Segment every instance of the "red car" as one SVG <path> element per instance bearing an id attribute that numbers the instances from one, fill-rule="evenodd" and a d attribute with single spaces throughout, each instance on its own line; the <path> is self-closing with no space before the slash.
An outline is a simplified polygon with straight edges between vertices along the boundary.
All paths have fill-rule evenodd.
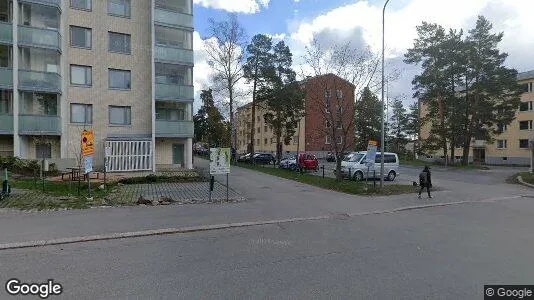
<path id="1" fill-rule="evenodd" d="M 306 170 L 312 170 L 317 171 L 319 163 L 315 155 L 304 153 L 300 153 L 298 157 L 298 164 L 301 169 Z"/>

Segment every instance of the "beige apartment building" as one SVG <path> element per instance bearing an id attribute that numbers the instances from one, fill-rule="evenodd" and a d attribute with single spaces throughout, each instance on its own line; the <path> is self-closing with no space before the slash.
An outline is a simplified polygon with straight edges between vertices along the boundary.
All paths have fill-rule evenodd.
<path id="1" fill-rule="evenodd" d="M 529 140 L 534 138 L 533 126 L 534 116 L 533 104 L 534 100 L 533 84 L 534 80 L 534 70 L 526 72 L 519 73 L 517 77 L 518 82 L 523 88 L 523 92 L 521 96 L 521 103 L 515 115 L 515 119 L 509 125 L 502 128 L 502 133 L 494 137 L 495 141 L 492 144 L 482 140 L 473 140 L 470 149 L 469 160 L 472 162 L 501 165 L 530 165 L 530 159 L 531 153 L 529 149 Z M 428 153 L 422 158 L 429 160 L 443 160 L 443 151 L 437 151 L 433 153 Z M 421 138 L 424 139 L 429 136 L 430 124 L 426 124 L 421 130 Z M 462 149 L 457 147 L 455 154 L 455 159 L 460 161 L 462 153 Z M 421 114 L 425 115 L 427 111 L 424 105 L 421 109 Z"/>
<path id="2" fill-rule="evenodd" d="M 258 103 L 256 107 L 255 137 L 255 143 L 254 147 L 256 152 L 265 152 L 276 153 L 276 137 L 272 129 L 265 121 L 263 117 L 268 111 L 263 103 Z M 237 152 L 241 154 L 248 153 L 247 145 L 250 143 L 251 122 L 252 110 L 252 104 L 250 103 L 238 108 L 236 113 L 237 131 Z M 301 133 L 293 136 L 289 145 L 283 145 L 283 152 L 295 153 L 304 150 L 305 134 L 305 118 L 302 118 L 296 131 Z M 283 143 L 283 136 L 281 142 Z"/>
<path id="3" fill-rule="evenodd" d="M 109 172 L 122 171 L 151 171 L 167 167 L 192 168 L 193 108 L 194 93 L 193 82 L 193 56 L 192 38 L 193 30 L 192 0 L 0 0 L 0 155 L 29 159 L 44 158 L 60 167 L 72 167 L 80 153 L 80 134 L 85 129 L 93 129 L 95 137 L 95 154 L 93 158 L 95 167 L 103 167 L 106 146 L 110 151 L 107 168 Z"/>

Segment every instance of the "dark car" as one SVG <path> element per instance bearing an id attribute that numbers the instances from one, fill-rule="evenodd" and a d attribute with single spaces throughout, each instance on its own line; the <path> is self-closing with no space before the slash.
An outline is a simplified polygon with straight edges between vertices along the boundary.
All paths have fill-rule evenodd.
<path id="1" fill-rule="evenodd" d="M 258 164 L 274 164 L 275 160 L 276 161 L 274 156 L 272 154 L 268 153 L 256 153 L 253 158 L 255 163 Z"/>
<path id="2" fill-rule="evenodd" d="M 328 152 L 327 156 L 326 157 L 326 161 L 329 162 L 335 162 L 336 160 L 336 158 L 335 153 L 331 152 Z M 349 152 L 345 152 L 341 155 L 341 159 L 343 159 L 347 154 L 348 156 Z"/>

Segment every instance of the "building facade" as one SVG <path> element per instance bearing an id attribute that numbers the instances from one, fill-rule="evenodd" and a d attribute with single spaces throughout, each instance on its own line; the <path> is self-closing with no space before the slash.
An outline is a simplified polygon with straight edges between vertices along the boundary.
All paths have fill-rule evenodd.
<path id="1" fill-rule="evenodd" d="M 11 155 L 26 159 L 44 158 L 62 167 L 73 167 L 79 157 L 81 132 L 85 129 L 93 129 L 95 137 L 95 153 L 93 160 L 96 167 L 104 166 L 105 146 L 110 149 L 107 171 L 154 171 L 158 168 L 175 167 L 192 168 L 193 106 L 193 54 L 192 39 L 193 29 L 192 0 L 151 0 L 143 1 L 121 0 L 1 0 L 0 9 L 0 73 L 0 155 Z"/>
<path id="2" fill-rule="evenodd" d="M 533 90 L 534 74 L 534 70 L 526 72 L 519 73 L 517 77 L 518 82 L 523 88 L 523 92 L 521 96 L 521 103 L 516 112 L 514 120 L 508 125 L 501 128 L 502 133 L 494 137 L 495 142 L 489 143 L 483 140 L 479 140 L 473 139 L 470 147 L 469 160 L 471 162 L 501 165 L 530 165 L 531 152 L 529 149 L 529 140 L 534 139 L 533 129 L 534 113 L 533 109 L 534 95 Z M 443 151 L 437 151 L 432 153 L 427 153 L 422 158 L 428 160 L 443 160 Z M 427 124 L 421 128 L 421 140 L 428 138 L 431 124 Z M 455 160 L 459 162 L 461 160 L 462 148 L 455 148 Z M 427 112 L 426 107 L 422 105 L 420 113 L 424 116 Z"/>
<path id="3" fill-rule="evenodd" d="M 319 157 L 324 157 L 328 152 L 333 151 L 333 142 L 346 143 L 347 151 L 353 151 L 355 139 L 354 130 L 354 113 L 355 87 L 347 81 L 333 74 L 328 74 L 309 78 L 301 83 L 306 92 L 305 101 L 305 115 L 301 120 L 295 134 L 288 145 L 283 144 L 283 153 L 295 153 L 300 150 L 315 154 Z M 268 110 L 265 104 L 260 102 L 256 107 L 255 138 L 255 151 L 276 153 L 276 138 L 270 126 L 265 123 L 263 116 Z M 252 120 L 251 102 L 237 109 L 236 117 L 237 127 L 237 148 L 239 153 L 248 153 Z M 332 140 L 332 134 L 328 134 L 332 129 L 329 114 L 336 114 L 336 108 L 342 111 L 340 124 L 347 126 L 349 134 L 336 141 Z M 337 127 L 332 130 L 337 130 L 340 137 L 342 129 Z M 329 110 L 325 109 L 325 105 L 329 105 L 333 108 Z"/>

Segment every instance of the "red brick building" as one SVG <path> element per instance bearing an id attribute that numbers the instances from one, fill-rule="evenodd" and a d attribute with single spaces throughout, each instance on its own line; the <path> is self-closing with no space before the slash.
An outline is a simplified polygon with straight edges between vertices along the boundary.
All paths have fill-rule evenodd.
<path id="1" fill-rule="evenodd" d="M 354 115 L 355 95 L 355 86 L 349 82 L 333 74 L 328 74 L 309 78 L 305 82 L 306 96 L 305 103 L 306 107 L 305 128 L 305 151 L 314 153 L 322 158 L 327 152 L 335 152 L 337 147 L 338 152 L 347 151 L 353 151 L 355 144 Z"/>

